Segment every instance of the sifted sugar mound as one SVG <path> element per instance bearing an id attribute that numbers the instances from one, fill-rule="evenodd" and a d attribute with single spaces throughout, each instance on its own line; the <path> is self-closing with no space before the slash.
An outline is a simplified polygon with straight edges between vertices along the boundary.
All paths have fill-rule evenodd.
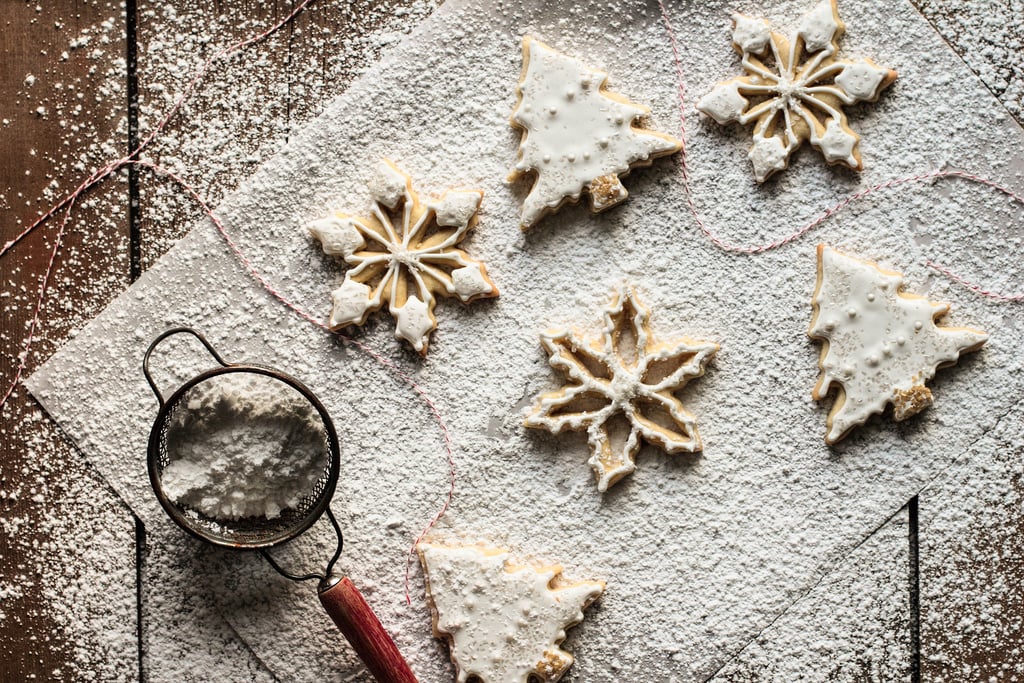
<path id="1" fill-rule="evenodd" d="M 161 482 L 167 496 L 179 505 L 216 519 L 233 520 L 248 517 L 277 518 L 284 509 L 297 508 L 304 497 L 311 493 L 328 463 L 328 453 L 323 422 L 314 406 L 295 390 L 278 380 L 254 373 L 228 373 L 200 382 L 181 399 L 182 405 L 172 416 L 167 432 L 168 466 L 162 471 Z"/>

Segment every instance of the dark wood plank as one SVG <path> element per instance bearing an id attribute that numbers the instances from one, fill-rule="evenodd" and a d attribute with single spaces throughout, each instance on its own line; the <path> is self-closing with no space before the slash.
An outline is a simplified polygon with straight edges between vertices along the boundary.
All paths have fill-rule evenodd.
<path id="1" fill-rule="evenodd" d="M 1022 531 L 1021 502 L 1024 497 L 1024 478 L 1021 465 L 1024 451 L 1020 446 L 1020 426 L 1024 410 L 1018 405 L 941 480 L 920 493 L 921 680 L 939 682 L 1020 680 L 1024 673 L 1024 595 L 1019 588 L 1024 578 L 1024 558 L 1020 551 Z"/>
<path id="2" fill-rule="evenodd" d="M 308 123 L 366 67 L 374 62 L 389 42 L 374 32 L 411 29 L 428 14 L 431 4 L 418 0 L 361 0 L 355 3 L 315 2 L 292 23 L 267 40 L 249 47 L 243 54 L 216 66 L 145 156 L 178 172 L 213 206 L 286 143 L 292 131 Z M 287 16 L 296 4 L 293 0 L 218 2 L 209 0 L 137 1 L 138 70 L 141 135 L 145 135 L 179 96 L 203 61 L 227 45 L 260 32 Z M 144 172 L 139 178 L 139 213 L 142 268 L 148 267 L 201 218 L 201 212 L 180 188 Z M 187 658 L 190 642 L 165 624 L 176 616 L 181 623 L 202 616 L 197 605 L 166 599 L 153 584 L 161 568 L 144 568 L 143 592 L 144 670 L 152 680 L 165 680 L 175 651 Z M 221 672 L 238 680 L 262 680 L 266 673 L 230 630 L 207 622 L 201 627 L 205 650 L 222 652 L 217 671 L 206 672 L 215 679 Z M 412 10 L 396 22 L 396 9 Z M 149 650 L 159 650 L 160 656 L 150 656 Z"/>
<path id="3" fill-rule="evenodd" d="M 1024 124 L 1024 32 L 1024 2 L 1020 0 L 975 0 L 971 2 L 960 0 L 910 0 L 1018 121 Z"/>
<path id="4" fill-rule="evenodd" d="M 0 681 L 67 680 L 88 669 L 107 680 L 131 680 L 136 673 L 134 610 L 134 549 L 132 516 L 20 387 L 3 411 L 0 433 L 0 626 Z M 115 2 L 40 3 L 4 2 L 0 4 L 0 214 L 0 243 L 11 239 L 59 194 L 85 175 L 85 168 L 123 151 L 123 13 Z M 28 364 L 30 370 L 54 351 L 71 331 L 81 327 L 127 285 L 127 226 L 124 182 L 115 182 L 89 195 L 76 211 L 51 284 L 51 292 Z M 0 371 L 4 391 L 13 378 L 58 224 L 54 223 L 24 241 L 0 260 L 2 303 L 0 323 Z M 108 564 L 98 576 L 96 564 Z"/>
<path id="5" fill-rule="evenodd" d="M 1024 493 L 1020 464 L 1022 453 L 1010 443 L 1019 443 L 1020 422 L 1018 417 L 1009 437 L 1003 429 L 1001 437 L 967 453 L 965 462 L 920 495 L 920 681 L 1019 680 L 1024 673 L 1024 601 L 1018 588 L 1024 576 L 1024 565 L 1020 552 L 1020 500 Z M 911 0 L 1019 123 L 1024 124 L 1024 4 L 1020 0 Z M 1020 308 L 1007 307 L 1007 317 L 1020 318 Z"/>

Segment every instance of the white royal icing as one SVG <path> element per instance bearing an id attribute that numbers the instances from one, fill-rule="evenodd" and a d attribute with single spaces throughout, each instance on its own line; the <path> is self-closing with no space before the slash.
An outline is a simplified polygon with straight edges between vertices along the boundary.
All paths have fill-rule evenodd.
<path id="1" fill-rule="evenodd" d="M 889 71 L 866 60 L 858 60 L 847 63 L 835 79 L 835 83 L 854 100 L 861 101 L 869 101 L 877 98 L 883 83 Z"/>
<path id="2" fill-rule="evenodd" d="M 329 255 L 347 257 L 364 246 L 365 242 L 351 220 L 338 218 L 334 215 L 312 222 L 308 228 L 311 235 L 316 239 L 321 242 L 324 253 Z"/>
<path id="3" fill-rule="evenodd" d="M 734 27 L 732 38 L 733 42 L 745 52 L 760 54 L 766 50 L 770 41 L 770 26 L 766 20 L 753 18 L 738 13 L 733 15 Z"/>
<path id="4" fill-rule="evenodd" d="M 862 168 L 858 147 L 859 137 L 850 129 L 842 106 L 877 99 L 883 89 L 895 79 L 896 72 L 879 67 L 868 60 L 838 60 L 835 56 L 844 27 L 837 14 L 835 0 L 823 0 L 801 20 L 797 33 L 789 38 L 779 33 L 768 31 L 766 21 L 734 14 L 733 42 L 741 52 L 744 75 L 718 84 L 697 102 L 696 108 L 722 124 L 735 121 L 745 125 L 754 121 L 753 144 L 749 155 L 757 182 L 762 182 L 787 165 L 790 155 L 806 140 L 819 149 L 829 163 L 841 163 L 856 169 Z"/>
<path id="5" fill-rule="evenodd" d="M 414 295 L 409 297 L 404 305 L 394 307 L 391 311 L 396 320 L 396 336 L 409 342 L 417 352 L 422 352 L 428 334 L 435 326 L 430 309 L 427 304 L 418 297 Z"/>
<path id="6" fill-rule="evenodd" d="M 717 86 L 700 100 L 701 111 L 715 119 L 719 124 L 725 124 L 734 121 L 739 121 L 749 104 L 749 100 L 742 95 L 739 90 L 740 84 L 734 80 Z"/>
<path id="7" fill-rule="evenodd" d="M 566 200 L 577 200 L 592 181 L 607 175 L 625 175 L 633 165 L 649 163 L 652 158 L 679 151 L 681 144 L 677 139 L 632 126 L 635 120 L 649 111 L 645 106 L 610 97 L 603 89 L 607 76 L 605 72 L 588 67 L 578 60 L 558 52 L 537 40 L 527 36 L 523 43 L 526 68 L 518 87 L 520 99 L 512 115 L 513 125 L 523 130 L 518 160 L 513 177 L 530 172 L 536 173 L 535 184 L 523 204 L 521 223 L 525 227 L 535 224 L 542 216 L 558 207 Z M 611 206 L 625 198 L 625 193 L 617 193 L 615 202 L 601 201 L 592 209 L 597 210 Z"/>
<path id="8" fill-rule="evenodd" d="M 476 191 L 447 191 L 440 201 L 433 202 L 429 205 L 435 212 L 438 226 L 464 228 L 477 213 L 482 199 L 482 192 Z"/>
<path id="9" fill-rule="evenodd" d="M 436 326 L 434 311 L 437 295 L 456 296 L 464 302 L 498 295 L 497 289 L 487 276 L 485 267 L 457 247 L 471 228 L 482 196 L 479 191 L 448 191 L 441 200 L 421 205 L 408 177 L 387 160 L 380 164 L 370 190 L 376 204 L 371 218 L 358 218 L 336 215 L 314 221 L 307 228 L 311 235 L 322 243 L 325 253 L 342 256 L 350 266 L 342 285 L 332 293 L 333 307 L 329 323 L 334 329 L 363 324 L 369 313 L 387 305 L 396 322 L 396 337 L 408 341 L 419 353 L 426 353 L 430 334 Z M 394 212 L 400 212 L 400 222 L 395 220 Z"/>
<path id="10" fill-rule="evenodd" d="M 375 169 L 375 174 L 367 184 L 374 201 L 390 209 L 395 209 L 399 203 L 408 196 L 409 188 L 409 178 L 388 160 L 381 160 Z"/>
<path id="11" fill-rule="evenodd" d="M 826 160 L 830 163 L 840 161 L 850 166 L 856 166 L 857 162 L 853 152 L 858 140 L 856 136 L 847 132 L 839 122 L 831 118 L 826 124 L 825 131 L 819 141 L 819 146 Z"/>
<path id="12" fill-rule="evenodd" d="M 569 582 L 561 578 L 561 567 L 511 566 L 509 553 L 503 550 L 447 546 L 422 543 L 417 546 L 423 562 L 434 621 L 435 635 L 449 638 L 452 659 L 457 669 L 457 681 L 464 683 L 473 675 L 483 683 L 527 683 L 535 677 L 543 683 L 555 683 L 573 663 L 573 656 L 559 647 L 566 635 L 566 629 L 581 622 L 584 618 L 583 609 L 603 593 L 604 584 L 596 581 Z"/>
<path id="13" fill-rule="evenodd" d="M 896 419 L 908 417 L 928 405 L 932 396 L 924 384 L 935 375 L 937 366 L 955 362 L 961 353 L 980 347 L 988 338 L 984 332 L 966 328 L 949 328 L 937 326 L 934 319 L 950 310 L 948 304 L 932 302 L 922 297 L 900 293 L 903 275 L 882 270 L 873 264 L 849 257 L 822 244 L 819 248 L 818 285 L 812 302 L 814 313 L 808 335 L 828 343 L 819 362 L 821 373 L 813 394 L 815 399 L 824 398 L 833 384 L 839 385 L 842 391 L 830 415 L 826 441 L 834 443 L 873 414 L 882 412 L 888 403 L 894 403 Z"/>
<path id="14" fill-rule="evenodd" d="M 796 34 L 805 41 L 805 47 L 808 52 L 815 52 L 830 48 L 842 32 L 843 25 L 839 18 L 834 0 L 820 0 L 817 6 L 803 16 Z"/>
<path id="15" fill-rule="evenodd" d="M 789 150 L 778 137 L 763 138 L 755 138 L 754 143 L 749 151 L 748 156 L 754 167 L 758 180 L 762 180 L 772 173 L 785 168 L 788 162 Z"/>
<path id="16" fill-rule="evenodd" d="M 604 325 L 599 338 L 584 337 L 570 331 L 553 332 L 542 335 L 542 343 L 549 354 L 549 364 L 566 376 L 568 383 L 558 390 L 540 395 L 525 420 L 526 426 L 546 429 L 556 434 L 564 430 L 586 430 L 591 453 L 589 462 L 598 478 L 598 489 L 602 492 L 635 469 L 634 459 L 643 439 L 671 453 L 699 451 L 701 443 L 695 420 L 674 394 L 694 378 L 703 375 L 706 364 L 719 348 L 717 344 L 683 338 L 659 342 L 652 338 L 649 328 L 650 312 L 638 299 L 634 290 L 622 287 L 604 313 Z M 629 423 L 629 433 L 616 444 L 608 421 L 621 416 Z M 591 370 L 601 368 L 597 376 Z"/>
<path id="17" fill-rule="evenodd" d="M 452 281 L 455 292 L 463 301 L 468 301 L 473 298 L 490 292 L 493 286 L 483 272 L 479 263 L 452 271 Z"/>
<path id="18" fill-rule="evenodd" d="M 329 325 L 333 328 L 362 324 L 368 312 L 372 307 L 371 289 L 365 284 L 348 279 L 346 279 L 341 286 L 332 292 L 332 299 L 333 305 Z"/>

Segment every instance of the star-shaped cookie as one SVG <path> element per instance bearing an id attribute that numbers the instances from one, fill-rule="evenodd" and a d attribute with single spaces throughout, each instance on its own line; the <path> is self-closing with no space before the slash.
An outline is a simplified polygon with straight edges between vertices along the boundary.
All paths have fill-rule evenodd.
<path id="1" fill-rule="evenodd" d="M 624 286 L 616 294 L 604 314 L 604 325 L 599 337 L 594 338 L 568 331 L 546 332 L 541 339 L 552 367 L 563 373 L 569 382 L 560 389 L 540 395 L 525 420 L 526 426 L 545 429 L 557 434 L 567 429 L 586 431 L 591 452 L 590 463 L 598 478 L 598 489 L 603 492 L 635 469 L 635 458 L 643 440 L 672 453 L 699 451 L 702 446 L 695 419 L 674 394 L 694 378 L 704 374 L 706 364 L 719 347 L 716 343 L 680 338 L 658 342 L 650 331 L 650 311 L 640 302 L 634 289 Z"/>

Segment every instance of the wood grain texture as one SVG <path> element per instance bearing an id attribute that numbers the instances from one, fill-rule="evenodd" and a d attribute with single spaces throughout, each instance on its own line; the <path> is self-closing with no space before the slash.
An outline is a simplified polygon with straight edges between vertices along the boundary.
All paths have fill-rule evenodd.
<path id="1" fill-rule="evenodd" d="M 20 388 L 2 415 L 0 445 L 0 587 L 16 587 L 0 598 L 0 680 L 66 680 L 69 672 L 92 668 L 109 681 L 136 678 L 132 517 Z M 0 1 L 0 242 L 11 238 L 49 202 L 43 195 L 65 189 L 91 165 L 125 152 L 124 8 L 117 2 L 97 0 L 19 2 Z M 292 27 L 215 71 L 149 156 L 183 173 L 213 205 L 286 142 L 290 133 L 310 120 L 388 45 L 374 33 L 394 12 L 425 4 L 416 0 L 359 1 L 352 3 L 317 2 Z M 921 495 L 923 680 L 1010 679 L 1021 674 L 1024 608 L 1015 595 L 1024 571 L 1019 561 L 1021 455 L 993 442 L 991 451 Z M 182 89 L 185 79 L 212 50 L 265 26 L 291 9 L 291 1 L 139 0 L 140 103 L 143 132 Z M 128 284 L 128 190 L 121 177 L 93 194 L 76 212 L 40 335 L 29 366 L 44 358 Z M 1018 120 L 1023 122 L 1021 0 L 912 0 Z M 11 378 L 54 229 L 40 232 L 0 261 L 0 374 Z M 856 648 L 856 634 L 829 620 L 829 606 L 847 607 L 870 575 L 903 561 L 897 546 L 872 541 L 875 554 L 827 579 L 776 624 L 803 623 L 809 643 L 818 633 Z M 141 176 L 142 264 L 151 265 L 200 215 L 175 187 L 145 175 Z M 764 670 L 778 669 L 798 646 L 783 630 L 769 629 L 728 673 L 730 680 L 765 680 Z M 74 620 L 106 631 L 104 638 L 68 637 L 69 615 L 61 613 L 55 596 L 62 587 L 85 597 L 105 594 L 106 602 L 76 601 Z M 269 676 L 238 640 L 227 640 L 224 666 L 241 680 L 269 680 Z M 82 539 L 114 546 L 115 566 L 97 567 Z M 164 625 L 181 603 L 149 601 L 145 616 Z M 897 650 L 902 649 L 901 623 L 890 621 L 881 630 Z M 175 629 L 165 627 L 150 633 L 152 646 L 173 645 Z M 894 605 L 903 585 L 888 587 Z M 980 498 L 972 493 L 981 482 L 988 494 Z M 151 562 L 174 560 L 155 552 Z M 873 598 L 881 614 L 885 597 Z M 81 577 L 103 577 L 85 586 Z"/>
<path id="2" fill-rule="evenodd" d="M 417 683 L 416 677 L 391 638 L 363 596 L 346 576 L 333 585 L 319 591 L 319 599 L 327 612 L 378 683 Z"/>
<path id="3" fill-rule="evenodd" d="M 920 504 L 922 680 L 951 683 L 961 681 L 1011 681 L 1024 679 L 1024 595 L 1020 588 L 1024 579 L 1024 556 L 1021 552 L 1021 539 L 1024 528 L 1021 512 L 1024 501 L 1024 450 L 1020 446 L 1020 431 L 1024 418 L 1024 406 L 1018 404 L 948 472 L 947 476 L 921 492 Z"/>
<path id="4" fill-rule="evenodd" d="M 93 669 L 107 681 L 133 680 L 137 674 L 134 562 L 134 526 L 131 515 L 21 387 L 3 410 L 0 442 L 0 681 L 65 680 L 75 671 Z M 87 167 L 124 148 L 123 25 L 115 2 L 48 3 L 4 2 L 0 4 L 0 234 L 0 243 L 14 237 L 59 195 L 85 176 Z M 42 311 L 42 324 L 28 363 L 29 371 L 54 351 L 74 329 L 82 327 L 128 284 L 125 183 L 116 181 L 84 198 L 74 216 L 50 286 L 53 294 Z M 0 320 L 0 369 L 4 391 L 13 378 L 58 225 L 54 220 L 0 260 L 3 299 Z M 117 558 L 111 565 L 97 567 L 97 558 Z M 104 21 L 109 28 L 94 31 Z"/>

